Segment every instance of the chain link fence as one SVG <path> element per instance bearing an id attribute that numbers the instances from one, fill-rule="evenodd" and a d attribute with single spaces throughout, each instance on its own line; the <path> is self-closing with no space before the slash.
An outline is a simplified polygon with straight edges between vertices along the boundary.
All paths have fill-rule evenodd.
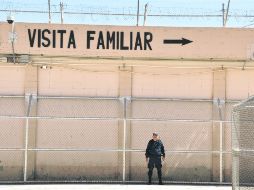
<path id="1" fill-rule="evenodd" d="M 253 174 L 254 164 L 254 153 L 253 148 L 254 146 L 253 141 L 254 129 L 253 131 L 254 123 L 254 118 L 253 120 L 254 112 L 254 97 L 252 97 L 240 103 L 234 107 L 232 116 L 233 118 L 232 139 L 233 161 L 233 189 L 237 190 L 241 190 L 254 189 L 254 179 Z"/>
<path id="2" fill-rule="evenodd" d="M 145 160 L 145 151 L 147 143 L 150 139 L 152 132 L 158 131 L 166 149 L 166 159 L 163 163 L 163 180 L 167 183 L 179 183 L 226 184 L 231 182 L 231 129 L 230 114 L 233 102 L 227 102 L 220 105 L 216 102 L 208 100 L 155 99 L 149 98 L 132 98 L 128 97 L 118 98 L 58 97 L 41 97 L 29 96 L 23 97 L 1 96 L 0 101 L 0 124 L 1 128 L 0 139 L 0 149 L 1 153 L 0 164 L 0 183 L 70 182 L 121 183 L 145 183 L 147 179 L 147 166 Z M 153 178 L 156 179 L 156 172 Z"/>

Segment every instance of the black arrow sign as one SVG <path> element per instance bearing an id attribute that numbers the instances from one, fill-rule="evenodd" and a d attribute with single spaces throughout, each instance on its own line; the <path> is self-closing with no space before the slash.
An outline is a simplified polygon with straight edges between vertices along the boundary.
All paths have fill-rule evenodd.
<path id="1" fill-rule="evenodd" d="M 162 42 L 165 44 L 182 44 L 182 46 L 187 44 L 193 42 L 193 41 L 183 38 L 181 39 L 166 39 Z"/>

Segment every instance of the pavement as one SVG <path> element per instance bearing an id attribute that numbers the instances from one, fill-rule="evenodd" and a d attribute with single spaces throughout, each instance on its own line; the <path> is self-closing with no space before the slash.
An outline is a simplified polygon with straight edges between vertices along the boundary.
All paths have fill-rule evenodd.
<path id="1" fill-rule="evenodd" d="M 0 190 L 231 190 L 233 186 L 216 186 L 204 185 L 206 186 L 200 185 L 118 185 L 112 184 L 114 185 L 102 184 L 51 184 L 30 184 L 26 185 L 0 185 Z"/>

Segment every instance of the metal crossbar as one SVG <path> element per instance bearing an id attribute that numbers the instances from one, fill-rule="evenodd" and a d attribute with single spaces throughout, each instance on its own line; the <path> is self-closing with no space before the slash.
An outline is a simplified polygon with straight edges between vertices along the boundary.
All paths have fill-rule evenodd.
<path id="1" fill-rule="evenodd" d="M 106 152 L 118 153 L 122 155 L 122 178 L 120 181 L 124 183 L 135 182 L 129 180 L 126 175 L 127 169 L 127 154 L 132 153 L 140 153 L 144 154 L 145 150 L 136 148 L 129 148 L 127 145 L 127 140 L 128 136 L 127 131 L 128 122 L 166 123 L 164 124 L 184 123 L 219 124 L 219 150 L 207 149 L 171 149 L 166 151 L 167 155 L 182 154 L 196 154 L 219 155 L 219 179 L 218 184 L 224 184 L 228 183 L 224 179 L 224 175 L 223 171 L 225 166 L 223 160 L 225 155 L 231 155 L 231 150 L 224 150 L 224 128 L 226 124 L 231 124 L 231 120 L 226 120 L 225 118 L 213 119 L 189 119 L 181 118 L 179 119 L 160 117 L 151 118 L 147 117 L 137 117 L 133 118 L 127 111 L 127 110 L 133 101 L 149 101 L 149 98 L 132 98 L 128 97 L 120 98 L 105 98 L 101 97 L 97 98 L 91 97 L 52 97 L 42 96 L 34 97 L 30 95 L 28 96 L 2 96 L 2 98 L 24 98 L 26 102 L 27 107 L 24 115 L 0 115 L 0 120 L 25 120 L 24 147 L 20 148 L 6 147 L 0 147 L 0 152 L 15 152 L 19 151 L 24 152 L 23 182 L 27 183 L 31 183 L 31 181 L 28 177 L 28 156 L 29 152 L 87 152 L 85 153 L 95 152 L 99 153 Z M 30 121 L 55 121 L 59 122 L 72 121 L 99 121 L 122 122 L 123 126 L 122 135 L 122 148 L 80 148 L 70 147 L 63 148 L 55 147 L 29 147 L 29 141 Z M 34 115 L 31 112 L 33 101 L 40 101 L 41 99 L 58 100 L 75 100 L 79 99 L 84 101 L 91 100 L 106 101 L 117 100 L 122 106 L 122 110 L 120 115 L 116 116 L 97 116 L 93 117 L 84 115 L 85 116 L 60 116 L 52 115 L 48 116 Z M 154 98 L 150 101 L 170 102 L 181 101 L 180 99 L 176 100 L 168 99 L 156 99 Z M 215 182 L 186 181 L 186 183 L 206 183 L 211 184 Z M 215 101 L 209 100 L 201 100 L 200 102 L 209 102 L 212 104 Z M 198 100 L 182 100 L 185 102 L 199 102 Z M 0 179 L 0 183 L 5 182 Z M 70 180 L 66 182 L 71 182 L 74 180 Z M 101 182 L 106 182 L 106 180 L 102 180 Z M 48 180 L 44 180 L 45 183 Z M 89 183 L 89 180 L 85 181 Z"/>

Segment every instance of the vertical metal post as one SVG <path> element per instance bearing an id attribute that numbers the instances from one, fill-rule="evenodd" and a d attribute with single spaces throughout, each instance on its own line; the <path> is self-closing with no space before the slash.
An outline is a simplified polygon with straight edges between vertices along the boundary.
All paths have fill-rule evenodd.
<path id="1" fill-rule="evenodd" d="M 217 102 L 217 104 L 218 108 L 220 121 L 219 122 L 219 175 L 220 183 L 224 182 L 223 181 L 223 122 L 222 107 L 222 103 L 220 99 L 218 97 Z"/>
<path id="2" fill-rule="evenodd" d="M 136 24 L 138 27 L 139 23 L 139 7 L 140 5 L 139 0 L 138 0 L 137 9 L 137 24 Z"/>
<path id="3" fill-rule="evenodd" d="M 49 15 L 48 13 L 49 19 L 49 23 L 51 23 L 51 9 L 50 0 L 48 0 L 48 11 Z"/>
<path id="4" fill-rule="evenodd" d="M 225 12 L 224 3 L 222 3 L 222 25 L 224 28 L 225 24 Z"/>
<path id="5" fill-rule="evenodd" d="M 224 182 L 223 181 L 223 123 L 224 122 L 220 121 L 220 157 L 219 155 L 220 159 L 220 169 L 219 173 L 220 177 L 220 183 Z"/>
<path id="6" fill-rule="evenodd" d="M 122 179 L 124 183 L 126 180 L 126 128 L 127 124 L 126 117 L 127 110 L 126 110 L 127 108 L 126 97 L 123 98 L 124 107 L 124 111 L 123 126 L 123 174 Z"/>
<path id="7" fill-rule="evenodd" d="M 24 182 L 27 181 L 27 173 L 28 157 L 28 145 L 29 129 L 29 118 L 28 118 L 30 114 L 31 103 L 32 99 L 32 95 L 30 93 L 29 97 L 27 111 L 26 115 L 25 130 L 25 146 L 24 161 Z"/>
<path id="8" fill-rule="evenodd" d="M 63 24 L 63 2 L 60 2 L 60 6 L 61 20 L 61 24 Z"/>
<path id="9" fill-rule="evenodd" d="M 29 124 L 29 120 L 30 119 L 26 118 L 25 129 L 25 148 L 24 163 L 24 182 L 27 181 L 27 169 L 28 153 L 28 136 Z"/>
<path id="10" fill-rule="evenodd" d="M 230 4 L 230 0 L 228 0 L 227 9 L 225 17 L 224 25 L 225 27 L 228 19 L 228 16 Z"/>
<path id="11" fill-rule="evenodd" d="M 147 13 L 148 3 L 146 4 L 145 5 L 144 18 L 143 26 L 145 26 L 146 22 Z"/>

